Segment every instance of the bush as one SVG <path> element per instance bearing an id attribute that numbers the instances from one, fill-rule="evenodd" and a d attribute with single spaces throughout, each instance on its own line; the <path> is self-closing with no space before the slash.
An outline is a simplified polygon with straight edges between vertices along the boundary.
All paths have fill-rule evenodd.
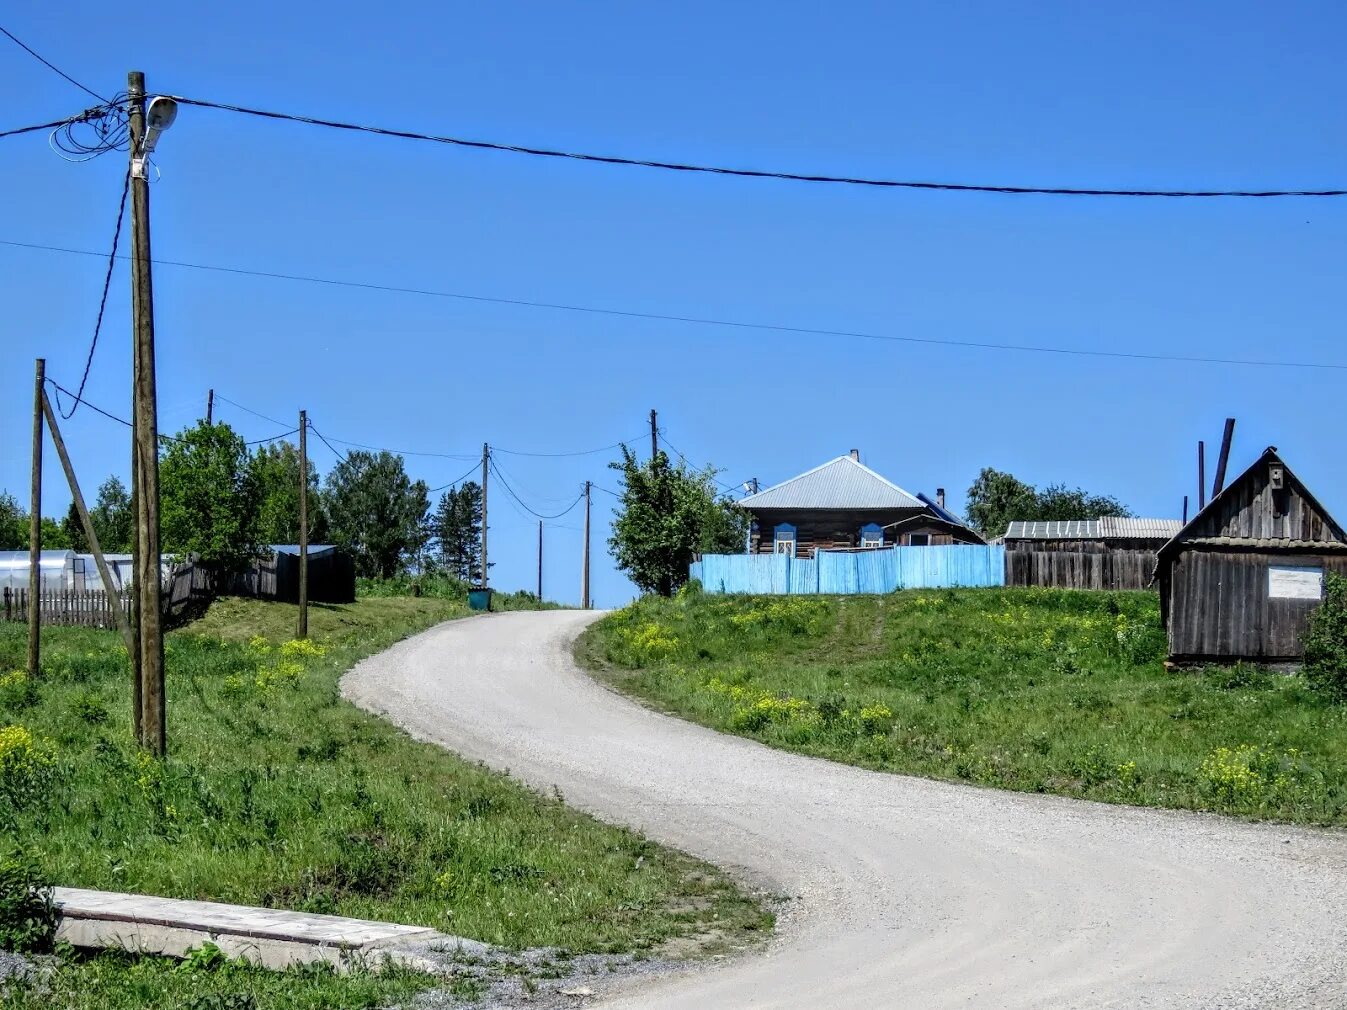
<path id="1" fill-rule="evenodd" d="M 6 805 L 18 810 L 43 797 L 52 784 L 55 773 L 55 757 L 49 744 L 36 738 L 24 726 L 13 725 L 0 728 L 0 814 Z"/>
<path id="2" fill-rule="evenodd" d="M 53 889 L 41 877 L 35 863 L 21 855 L 0 856 L 0 949 L 26 953 L 47 953 L 53 949 L 59 915 L 53 900 Z"/>
<path id="3" fill-rule="evenodd" d="M 1308 682 L 1316 690 L 1338 702 L 1347 701 L 1347 577 L 1329 572 L 1326 578 L 1326 595 L 1323 604 L 1311 615 L 1305 650 L 1305 674 Z"/>

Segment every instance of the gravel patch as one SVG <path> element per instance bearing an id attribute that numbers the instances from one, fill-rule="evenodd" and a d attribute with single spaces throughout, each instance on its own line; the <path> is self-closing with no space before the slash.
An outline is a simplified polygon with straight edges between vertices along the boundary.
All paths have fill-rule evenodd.
<path id="1" fill-rule="evenodd" d="M 716 1010 L 723 1007 L 829 1010 L 882 1006 L 1015 1010 L 1079 1008 L 1347 1008 L 1347 834 L 1006 792 L 868 771 L 774 750 L 649 711 L 595 683 L 574 667 L 569 648 L 593 613 L 558 611 L 491 615 L 440 626 L 361 663 L 342 681 L 345 696 L 421 737 L 510 773 L 542 791 L 561 788 L 570 803 L 725 867 L 761 890 L 794 898 L 764 955 L 729 959 L 713 970 L 669 973 L 582 999 L 634 1010 Z"/>

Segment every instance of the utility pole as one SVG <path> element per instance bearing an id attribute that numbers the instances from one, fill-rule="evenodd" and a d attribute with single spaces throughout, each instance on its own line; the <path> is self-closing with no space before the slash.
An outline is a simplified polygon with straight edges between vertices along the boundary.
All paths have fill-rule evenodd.
<path id="1" fill-rule="evenodd" d="M 307 453 L 307 413 L 302 409 L 299 413 L 299 552 L 298 620 L 297 639 L 304 639 L 308 637 L 308 509 L 307 494 L 308 490 Z"/>
<path id="2" fill-rule="evenodd" d="M 1187 526 L 1189 507 L 1189 495 L 1183 495 L 1183 525 Z"/>
<path id="3" fill-rule="evenodd" d="M 490 455 L 489 444 L 484 442 L 482 460 L 482 478 L 481 482 L 482 502 L 481 561 L 480 586 L 485 589 L 488 585 L 488 557 L 487 553 L 488 529 L 487 497 L 488 493 L 488 467 Z"/>
<path id="4" fill-rule="evenodd" d="M 537 577 L 537 595 L 540 601 L 543 595 L 543 521 L 539 519 L 538 528 L 538 554 Z"/>
<path id="5" fill-rule="evenodd" d="M 650 412 L 651 443 L 651 456 L 652 464 L 658 453 L 658 440 L 657 413 L 654 408 Z"/>
<path id="6" fill-rule="evenodd" d="M 143 147 L 146 137 L 146 99 L 144 73 L 131 71 L 127 88 L 131 173 L 132 219 L 132 304 L 134 347 L 134 402 L 136 477 L 136 522 L 138 554 L 135 560 L 135 590 L 139 605 L 139 649 L 142 708 L 142 745 L 159 757 L 166 751 L 166 723 L 161 603 L 158 438 L 148 181 Z"/>
<path id="7" fill-rule="evenodd" d="M 35 364 L 34 409 L 32 436 L 32 459 L 29 544 L 30 560 L 28 602 L 28 641 L 27 674 L 36 679 L 40 674 L 41 581 L 40 564 L 41 542 L 41 483 L 43 436 L 43 423 L 42 406 L 45 378 L 45 359 L 37 358 Z"/>
<path id="8" fill-rule="evenodd" d="M 208 393 L 206 416 L 206 423 L 208 426 L 213 424 L 213 412 L 214 390 L 209 388 Z"/>
<path id="9" fill-rule="evenodd" d="M 584 487 L 585 507 L 583 553 L 582 560 L 582 609 L 590 609 L 591 604 L 590 591 L 590 539 L 591 517 L 591 482 L 587 480 Z"/>
<path id="10" fill-rule="evenodd" d="M 1197 450 L 1198 484 L 1198 508 L 1199 512 L 1205 508 L 1206 501 L 1205 482 L 1205 448 L 1204 441 L 1199 440 Z"/>
<path id="11" fill-rule="evenodd" d="M 1232 417 L 1225 420 L 1223 435 L 1213 486 L 1212 497 L 1216 497 L 1223 490 L 1229 455 L 1231 448 L 1236 419 Z"/>

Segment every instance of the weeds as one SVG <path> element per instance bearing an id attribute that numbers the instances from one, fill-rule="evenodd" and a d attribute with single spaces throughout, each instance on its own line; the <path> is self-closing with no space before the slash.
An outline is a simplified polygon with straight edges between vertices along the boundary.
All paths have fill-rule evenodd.
<path id="1" fill-rule="evenodd" d="M 740 597 L 687 592 L 672 600 L 645 599 L 594 624 L 577 647 L 578 656 L 621 688 L 700 722 L 790 749 L 871 767 L 1030 791 L 1048 791 L 1118 802 L 1215 810 L 1239 815 L 1318 823 L 1347 824 L 1347 708 L 1332 703 L 1333 691 L 1315 692 L 1304 676 L 1282 676 L 1245 665 L 1176 675 L 1165 671 L 1157 597 L 1148 593 L 1100 593 L 1031 589 L 907 591 L 883 597 Z M 649 638 L 667 644 L 650 650 L 637 644 Z"/>

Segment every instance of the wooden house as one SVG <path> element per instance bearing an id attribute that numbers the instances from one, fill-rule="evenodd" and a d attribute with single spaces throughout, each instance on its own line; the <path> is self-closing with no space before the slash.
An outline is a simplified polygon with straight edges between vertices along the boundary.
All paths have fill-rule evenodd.
<path id="1" fill-rule="evenodd" d="M 861 463 L 856 449 L 804 473 L 742 499 L 739 504 L 753 516 L 748 548 L 750 553 L 784 553 L 803 558 L 814 557 L 819 550 L 851 550 L 962 543 L 979 544 L 986 542 L 944 508 L 942 491 L 933 499 L 911 494 Z"/>
<path id="2" fill-rule="evenodd" d="M 1170 662 L 1175 665 L 1247 662 L 1272 665 L 1298 664 L 1303 658 L 1303 639 L 1309 616 L 1323 600 L 1325 573 L 1347 574 L 1347 535 L 1270 446 L 1251 467 L 1222 490 L 1205 508 L 1159 551 L 1157 571 Z"/>

